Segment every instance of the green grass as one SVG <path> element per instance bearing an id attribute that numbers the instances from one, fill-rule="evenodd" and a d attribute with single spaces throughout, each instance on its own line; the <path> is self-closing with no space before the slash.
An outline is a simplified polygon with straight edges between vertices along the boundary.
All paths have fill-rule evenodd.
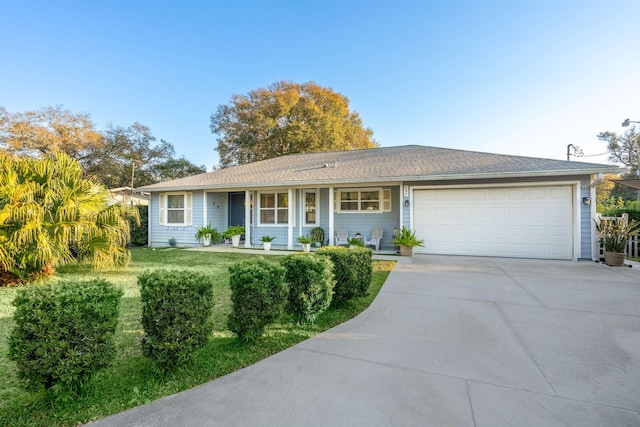
<path id="1" fill-rule="evenodd" d="M 277 323 L 268 328 L 262 340 L 253 345 L 240 344 L 226 328 L 226 321 L 230 308 L 230 294 L 228 286 L 228 267 L 236 262 L 260 256 L 238 253 L 217 253 L 188 251 L 177 249 L 134 249 L 132 262 L 126 270 L 96 274 L 86 265 L 64 266 L 53 279 L 102 277 L 123 288 L 124 295 L 121 301 L 119 325 L 115 338 L 118 348 L 117 360 L 110 368 L 98 374 L 85 388 L 79 398 L 50 400 L 45 393 L 28 392 L 21 388 L 17 377 L 15 364 L 8 359 L 8 337 L 12 328 L 13 307 L 10 302 L 15 298 L 16 288 L 0 288 L 0 426 L 71 426 L 97 419 L 190 388 L 254 363 L 345 321 L 355 316 L 369 306 L 381 288 L 395 262 L 374 262 L 374 277 L 367 296 L 349 301 L 340 308 L 333 308 L 321 315 L 313 325 L 295 325 L 289 316 L 282 316 Z M 140 322 L 141 310 L 137 277 L 142 271 L 161 268 L 196 271 L 210 275 L 216 282 L 214 289 L 215 303 L 212 318 L 214 325 L 213 337 L 206 346 L 196 352 L 188 363 L 172 371 L 161 373 L 150 360 L 142 355 L 140 347 L 142 332 Z M 271 262 L 279 262 L 280 256 L 269 255 L 264 258 Z"/>

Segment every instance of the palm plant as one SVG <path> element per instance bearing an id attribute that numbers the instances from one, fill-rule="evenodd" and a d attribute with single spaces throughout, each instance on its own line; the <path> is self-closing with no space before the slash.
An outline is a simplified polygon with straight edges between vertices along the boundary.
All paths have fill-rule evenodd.
<path id="1" fill-rule="evenodd" d="M 600 237 L 600 241 L 606 251 L 616 253 L 625 253 L 630 236 L 638 234 L 638 228 L 640 224 L 634 220 L 629 221 L 613 219 L 600 219 L 600 221 L 596 221 L 596 228 Z"/>
<path id="2" fill-rule="evenodd" d="M 392 243 L 397 246 L 405 246 L 409 247 L 420 246 L 424 246 L 424 240 L 417 238 L 414 230 L 409 229 L 405 227 L 402 227 L 398 234 L 392 239 Z"/>
<path id="3" fill-rule="evenodd" d="M 61 152 L 52 156 L 39 158 L 0 156 L 0 267 L 25 280 L 38 275 L 43 270 L 79 260 L 91 260 L 96 270 L 125 266 L 131 257 L 126 247 L 129 237 L 129 225 L 128 218 L 132 217 L 139 221 L 138 210 L 121 204 L 108 205 L 109 191 L 93 181 L 83 178 L 83 172 L 78 162 Z"/>

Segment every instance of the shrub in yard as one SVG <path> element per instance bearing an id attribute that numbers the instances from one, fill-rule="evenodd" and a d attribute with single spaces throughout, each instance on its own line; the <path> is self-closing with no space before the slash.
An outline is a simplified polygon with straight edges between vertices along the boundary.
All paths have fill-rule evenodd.
<path id="1" fill-rule="evenodd" d="M 354 248 L 349 251 L 352 262 L 352 267 L 356 270 L 355 274 L 356 282 L 355 287 L 357 291 L 357 296 L 366 296 L 372 280 L 373 274 L 372 249 L 365 248 Z"/>
<path id="2" fill-rule="evenodd" d="M 141 287 L 142 321 L 144 332 L 142 347 L 145 355 L 154 359 L 157 364 L 164 368 L 175 366 L 187 361 L 195 349 L 205 344 L 213 329 L 210 317 L 213 305 L 213 283 L 210 277 L 201 274 L 183 271 L 156 270 L 152 272 L 145 272 L 137 279 Z"/>
<path id="3" fill-rule="evenodd" d="M 332 300 L 333 290 L 335 283 L 333 275 L 333 265 L 329 258 L 312 255 L 289 255 L 282 260 L 282 265 L 286 268 L 285 280 L 289 286 L 289 291 L 287 305 L 287 311 L 293 315 L 295 321 L 299 323 L 312 322 L 320 314 L 328 308 Z"/>
<path id="4" fill-rule="evenodd" d="M 372 253 L 371 249 L 359 248 L 348 249 L 343 247 L 323 247 L 317 250 L 316 254 L 330 258 L 333 263 L 333 271 L 336 283 L 333 298 L 334 304 L 339 304 L 354 297 L 366 295 L 367 291 L 372 279 Z"/>
<path id="5" fill-rule="evenodd" d="M 107 281 L 97 279 L 89 281 L 68 281 L 41 286 L 26 288 L 20 291 L 13 302 L 16 309 L 14 315 L 15 326 L 9 340 L 9 357 L 17 363 L 19 376 L 29 390 L 36 390 L 43 387 L 55 391 L 65 391 L 78 392 L 83 384 L 97 371 L 109 365 L 115 357 L 116 351 L 112 338 L 117 326 L 119 303 L 122 292 Z"/>
<path id="6" fill-rule="evenodd" d="M 260 259 L 237 263 L 229 268 L 230 274 L 229 282 L 231 291 L 232 311 L 228 319 L 228 328 L 245 342 L 255 342 L 262 334 L 266 326 L 279 317 L 283 310 L 288 290 L 284 280 L 285 269 L 281 266 Z"/>
<path id="7" fill-rule="evenodd" d="M 129 219 L 130 234 L 130 238 L 129 245 L 135 247 L 146 246 L 148 243 L 148 206 L 142 205 L 135 206 L 138 210 L 140 221 L 138 225 L 134 218 Z"/>

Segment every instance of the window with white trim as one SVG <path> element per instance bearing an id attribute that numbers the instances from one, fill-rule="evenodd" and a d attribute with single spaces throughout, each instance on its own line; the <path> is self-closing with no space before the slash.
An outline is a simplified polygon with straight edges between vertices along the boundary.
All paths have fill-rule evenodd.
<path id="1" fill-rule="evenodd" d="M 192 223 L 192 193 L 165 193 L 160 194 L 159 205 L 159 221 L 160 225 L 182 226 L 191 225 Z"/>
<path id="2" fill-rule="evenodd" d="M 350 189 L 338 190 L 334 192 L 334 209 L 336 212 L 347 213 L 366 212 L 375 213 L 392 212 L 391 195 L 391 189 L 386 188 L 384 189 L 374 188 L 372 189 Z"/>
<path id="3" fill-rule="evenodd" d="M 319 224 L 318 219 L 319 221 L 318 214 L 319 210 L 318 206 L 319 202 L 318 197 L 318 192 L 315 190 L 303 190 L 304 216 L 304 226 L 316 226 Z"/>
<path id="4" fill-rule="evenodd" d="M 288 211 L 289 201 L 287 192 L 273 192 L 269 193 L 265 192 L 258 195 L 259 225 L 284 225 L 288 224 Z"/>
<path id="5" fill-rule="evenodd" d="M 379 189 L 346 189 L 344 190 L 338 190 L 337 195 L 338 212 L 381 212 L 380 203 L 381 195 Z"/>

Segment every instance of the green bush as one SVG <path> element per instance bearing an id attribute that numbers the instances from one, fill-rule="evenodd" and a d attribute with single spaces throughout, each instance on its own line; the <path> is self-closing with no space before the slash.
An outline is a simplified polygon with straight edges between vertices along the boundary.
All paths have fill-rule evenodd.
<path id="1" fill-rule="evenodd" d="M 611 199 L 598 200 L 597 208 L 597 212 L 601 213 L 605 217 L 621 217 L 625 213 L 629 214 L 629 220 L 633 219 L 640 222 L 640 208 L 638 200 L 631 200 L 623 201 L 621 197 L 617 199 L 612 197 Z"/>
<path id="2" fill-rule="evenodd" d="M 333 271 L 336 284 L 334 289 L 333 304 L 339 304 L 354 297 L 366 295 L 372 279 L 372 252 L 370 249 L 360 248 L 346 249 L 348 248 L 332 246 L 334 247 L 323 247 L 317 250 L 318 255 L 329 257 L 333 263 Z"/>
<path id="3" fill-rule="evenodd" d="M 134 247 L 147 246 L 148 244 L 148 206 L 140 205 L 136 207 L 138 211 L 140 220 L 140 225 L 138 225 L 134 218 L 129 218 L 130 234 L 130 240 L 129 245 Z"/>
<path id="4" fill-rule="evenodd" d="M 333 265 L 329 258 L 310 255 L 301 255 L 289 255 L 282 260 L 282 265 L 286 268 L 285 280 L 289 286 L 289 291 L 287 305 L 287 311 L 293 315 L 295 321 L 299 323 L 313 322 L 317 316 L 328 308 L 332 300 L 333 290 L 335 283 L 333 275 Z"/>
<path id="5" fill-rule="evenodd" d="M 205 344 L 213 329 L 210 319 L 213 303 L 213 282 L 210 277 L 194 272 L 157 270 L 152 272 L 144 272 L 138 279 L 141 291 L 143 337 L 142 346 L 145 355 L 152 358 L 160 367 L 167 368 L 181 364 L 188 360 L 194 350 Z"/>
<path id="6" fill-rule="evenodd" d="M 122 292 L 107 281 L 99 279 L 89 281 L 68 281 L 41 286 L 30 287 L 20 290 L 13 303 L 16 308 L 14 315 L 15 326 L 9 340 L 9 357 L 17 363 L 19 377 L 23 380 L 27 389 L 36 390 L 44 387 L 53 391 L 65 391 L 78 392 L 83 384 L 97 371 L 111 364 L 115 357 L 116 349 L 112 338 L 117 325 L 119 303 Z"/>
<path id="7" fill-rule="evenodd" d="M 245 342 L 255 342 L 262 334 L 266 326 L 278 318 L 282 313 L 288 290 L 284 280 L 285 269 L 281 266 L 259 259 L 238 263 L 230 267 L 230 283 L 232 307 L 232 311 L 228 319 L 228 328 Z"/>

